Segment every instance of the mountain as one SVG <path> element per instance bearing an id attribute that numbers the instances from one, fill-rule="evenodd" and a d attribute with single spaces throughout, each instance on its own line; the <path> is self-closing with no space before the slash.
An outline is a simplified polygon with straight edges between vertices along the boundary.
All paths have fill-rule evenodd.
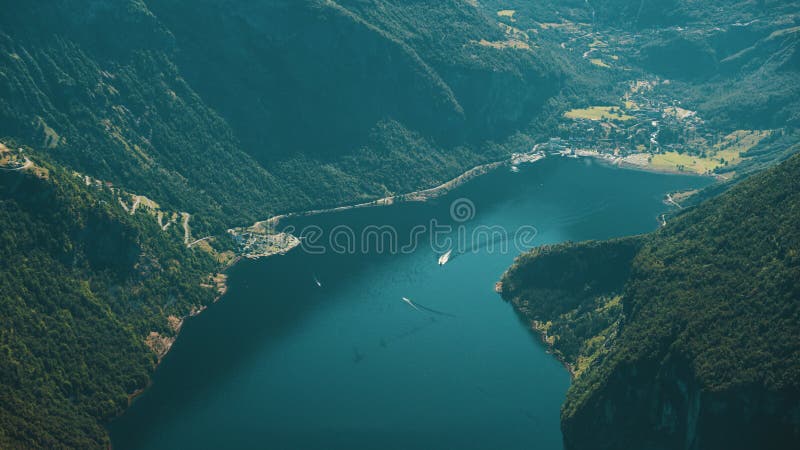
<path id="1" fill-rule="evenodd" d="M 209 254 L 185 248 L 178 225 L 163 230 L 149 213 L 130 214 L 121 205 L 129 196 L 115 188 L 72 174 L 47 161 L 46 157 L 26 149 L 29 167 L 18 171 L 0 170 L 0 357 L 0 448 L 101 448 L 110 444 L 102 422 L 123 412 L 132 394 L 146 385 L 158 358 L 170 345 L 184 317 L 197 312 L 219 295 L 208 281 L 219 265 Z"/>
<path id="2" fill-rule="evenodd" d="M 508 154 L 502 143 L 537 116 L 547 100 L 557 94 L 566 77 L 557 58 L 543 50 L 497 48 L 480 42 L 503 42 L 507 36 L 475 6 L 458 0 L 405 2 L 388 0 L 336 2 L 319 0 L 288 1 L 82 0 L 19 3 L 0 12 L 0 134 L 48 152 L 55 162 L 154 199 L 174 209 L 194 212 L 196 229 L 217 232 L 283 212 L 348 203 L 437 185 L 473 166 Z"/>
<path id="3" fill-rule="evenodd" d="M 568 137 L 575 124 L 565 119 L 565 111 L 599 105 L 622 107 L 633 82 L 643 80 L 655 86 L 652 99 L 666 98 L 708 117 L 708 144 L 721 136 L 763 136 L 741 154 L 741 164 L 717 170 L 738 176 L 695 198 L 707 198 L 798 150 L 798 9 L 796 1 L 650 1 L 632 0 L 515 2 L 500 0 L 45 0 L 1 3 L 0 16 L 0 303 L 3 313 L 0 397 L 0 447 L 103 448 L 109 444 L 103 423 L 120 413 L 143 387 L 176 336 L 182 322 L 224 293 L 224 271 L 241 251 L 225 231 L 282 213 L 364 202 L 439 185 L 480 164 L 503 160 L 556 136 Z M 630 266 L 651 240 L 636 238 L 581 247 L 579 259 L 569 245 L 552 249 L 571 265 L 599 258 L 601 268 L 590 264 L 564 278 L 553 272 L 547 294 L 569 302 L 547 312 L 561 339 L 552 343 L 556 352 L 587 377 L 607 347 L 597 345 L 615 336 L 628 298 L 621 295 L 632 274 L 611 269 Z M 558 318 L 576 307 L 581 323 Z M 586 129 L 622 130 L 616 122 Z M 588 289 L 561 292 L 572 281 Z"/>
<path id="4" fill-rule="evenodd" d="M 0 261 L 0 306 L 3 312 L 0 400 L 0 447 L 101 448 L 110 445 L 103 424 L 123 411 L 132 397 L 145 387 L 160 357 L 167 351 L 185 318 L 198 312 L 224 292 L 223 269 L 232 261 L 235 246 L 223 231 L 285 212 L 352 203 L 437 185 L 480 163 L 506 158 L 513 151 L 532 146 L 531 139 L 517 133 L 541 115 L 569 78 L 560 59 L 545 48 L 536 51 L 520 40 L 511 46 L 506 32 L 473 3 L 458 1 L 322 1 L 51 0 L 5 4 L 0 9 Z"/>
<path id="5" fill-rule="evenodd" d="M 747 179 L 725 193 L 677 216 L 666 226 L 653 234 L 604 242 L 569 243 L 539 248 L 520 257 L 502 278 L 502 294 L 571 368 L 575 379 L 562 409 L 562 428 L 567 449 L 679 449 L 788 448 L 800 438 L 800 345 L 800 252 L 800 157 L 796 156 L 776 167 Z"/>
<path id="6" fill-rule="evenodd" d="M 624 56 L 633 70 L 642 69 L 647 73 L 672 81 L 667 91 L 684 100 L 684 107 L 704 113 L 717 126 L 730 129 L 741 128 L 797 127 L 800 113 L 797 109 L 797 99 L 800 95 L 799 83 L 798 32 L 800 24 L 800 3 L 792 0 L 717 0 L 706 2 L 687 0 L 567 0 L 560 2 L 532 2 L 522 3 L 505 0 L 489 0 L 488 5 L 497 10 L 514 10 L 515 25 L 522 28 L 583 25 L 584 34 L 592 31 L 602 40 L 595 44 L 603 46 L 606 39 L 617 40 L 616 57 Z"/>

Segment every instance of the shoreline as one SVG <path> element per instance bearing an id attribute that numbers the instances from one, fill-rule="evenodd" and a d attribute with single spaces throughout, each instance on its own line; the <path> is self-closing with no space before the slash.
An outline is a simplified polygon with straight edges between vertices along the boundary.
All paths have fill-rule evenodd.
<path id="1" fill-rule="evenodd" d="M 503 166 L 515 166 L 523 164 L 533 164 L 549 157 L 568 157 L 564 154 L 560 155 L 537 150 L 543 144 L 537 144 L 528 153 L 515 153 L 506 158 L 472 167 L 459 175 L 434 187 L 381 198 L 367 202 L 335 207 L 279 214 L 255 223 L 249 227 L 236 228 L 229 230 L 248 230 L 266 233 L 279 224 L 281 220 L 297 217 L 305 217 L 323 214 L 334 213 L 363 208 L 390 206 L 394 204 L 417 202 L 423 203 L 445 195 L 474 179 L 487 174 Z M 682 175 L 702 177 L 723 178 L 716 174 L 703 174 L 662 169 L 627 162 L 622 158 L 591 151 L 583 151 L 574 158 L 590 158 L 613 169 L 632 170 L 671 175 Z M 575 369 L 562 356 L 553 352 L 552 346 L 546 340 L 547 334 L 528 321 L 528 330 L 536 335 L 549 354 L 561 364 L 569 374 L 571 380 L 575 380 Z M 255 260 L 288 253 L 296 247 L 292 246 L 284 251 L 252 257 L 242 254 L 238 254 L 222 265 L 216 274 L 225 274 L 244 259 Z M 227 290 L 227 281 L 224 289 L 209 304 L 194 309 L 180 319 L 180 325 L 171 339 L 173 343 L 178 339 L 183 326 L 187 320 L 198 315 L 223 298 Z M 151 373 L 146 385 L 128 394 L 128 405 L 119 415 L 109 420 L 108 424 L 125 414 L 128 408 L 151 387 L 153 382 Z M 170 352 L 172 345 L 162 354 L 156 354 L 157 360 L 153 368 L 153 374 Z M 512 308 L 519 317 L 524 318 L 513 304 Z"/>
<path id="2" fill-rule="evenodd" d="M 306 217 L 323 214 L 343 212 L 355 209 L 388 206 L 398 203 L 425 202 L 442 196 L 476 178 L 489 173 L 505 165 L 516 166 L 520 164 L 532 164 L 557 155 L 537 150 L 542 144 L 535 144 L 531 151 L 524 153 L 515 153 L 504 159 L 475 166 L 465 171 L 456 177 L 434 187 L 377 199 L 371 201 L 335 207 L 279 214 L 255 223 L 249 227 L 233 228 L 229 230 L 257 230 L 264 232 L 279 224 L 281 220 L 297 217 Z M 719 180 L 725 178 L 715 174 L 703 174 L 662 169 L 626 162 L 623 158 L 607 155 L 594 151 L 582 151 L 575 159 L 590 158 L 602 164 L 615 169 L 639 171 L 669 175 L 680 175 L 702 177 L 709 177 Z M 220 268 L 219 273 L 226 273 L 244 259 L 252 260 L 283 255 L 294 249 L 296 245 L 286 250 L 265 255 L 252 257 L 242 254 L 238 254 Z M 198 314 L 207 308 L 203 307 L 200 311 L 191 313 L 182 319 L 185 320 Z M 225 294 L 223 293 L 215 298 L 212 304 L 217 303 Z M 571 373 L 572 369 L 567 362 L 562 361 Z M 159 358 L 158 365 L 165 355 Z M 563 153 L 560 157 L 566 157 Z"/>
<path id="3" fill-rule="evenodd" d="M 425 202 L 443 196 L 473 179 L 489 173 L 504 165 L 516 166 L 522 163 L 532 164 L 548 157 L 556 156 L 556 154 L 539 151 L 538 147 L 545 144 L 536 144 L 530 152 L 524 153 L 515 153 L 506 158 L 472 167 L 459 175 L 434 187 L 380 198 L 367 202 L 279 214 L 257 222 L 248 227 L 237 227 L 230 230 L 257 230 L 264 231 L 279 224 L 281 220 L 299 217 L 304 217 L 341 212 L 356 209 L 375 207 L 389 206 L 400 203 Z M 575 159 L 590 158 L 613 168 L 671 175 L 680 175 L 726 179 L 720 175 L 711 173 L 707 174 L 687 171 L 683 171 L 638 164 L 627 161 L 623 158 L 589 150 L 578 150 Z M 561 157 L 568 157 L 562 153 Z M 242 258 L 238 256 L 236 261 Z"/>
<path id="4" fill-rule="evenodd" d="M 299 217 L 305 217 L 342 212 L 357 209 L 376 207 L 389 206 L 396 204 L 418 202 L 423 203 L 447 194 L 457 188 L 476 178 L 489 173 L 503 166 L 510 166 L 514 167 L 526 163 L 531 164 L 546 158 L 546 154 L 538 150 L 540 144 L 536 144 L 528 153 L 512 153 L 509 157 L 475 166 L 465 171 L 456 177 L 430 188 L 380 198 L 366 202 L 340 206 L 279 214 L 254 223 L 247 227 L 238 227 L 227 229 L 228 233 L 241 242 L 249 238 L 248 246 L 255 240 L 273 242 L 277 239 L 289 241 L 289 245 L 282 247 L 272 247 L 267 251 L 248 252 L 240 248 L 236 258 L 231 262 L 225 265 L 222 271 L 227 270 L 242 258 L 254 260 L 287 253 L 299 245 L 297 238 L 289 233 L 276 232 L 275 228 L 282 220 Z"/>
<path id="5" fill-rule="evenodd" d="M 335 213 L 356 209 L 386 206 L 402 203 L 425 202 L 444 195 L 473 179 L 486 174 L 504 165 L 513 164 L 516 157 L 512 157 L 475 166 L 467 170 L 456 177 L 438 185 L 430 188 L 379 198 L 372 201 L 340 206 L 279 214 L 264 220 L 256 222 L 248 228 L 255 229 L 278 225 L 281 220 L 297 217 L 306 217 L 324 214 Z M 532 163 L 544 158 L 545 156 L 526 162 Z"/>
<path id="6" fill-rule="evenodd" d="M 325 214 L 330 214 L 358 209 L 387 206 L 403 203 L 424 202 L 441 196 L 473 179 L 490 172 L 499 167 L 513 162 L 513 157 L 488 163 L 473 167 L 458 176 L 432 188 L 379 198 L 372 201 L 334 207 L 279 214 L 257 222 L 248 227 L 231 228 L 226 231 L 237 240 L 243 241 L 248 237 L 251 243 L 256 240 L 273 242 L 278 238 L 289 244 L 282 247 L 272 247 L 267 251 L 248 252 L 240 248 L 237 257 L 225 265 L 222 270 L 226 271 L 243 258 L 255 260 L 272 256 L 285 254 L 297 247 L 300 243 L 296 236 L 288 233 L 274 231 L 278 224 L 283 220 L 299 217 L 307 217 Z"/>
<path id="7" fill-rule="evenodd" d="M 520 157 L 517 153 L 510 157 L 472 167 L 454 178 L 431 188 L 385 197 L 368 202 L 321 209 L 287 213 L 276 215 L 247 227 L 234 228 L 227 230 L 249 230 L 265 232 L 278 224 L 281 220 L 296 217 L 305 217 L 323 214 L 340 212 L 354 209 L 385 206 L 390 206 L 396 203 L 424 202 L 442 196 L 473 179 L 486 174 L 504 165 L 512 164 Z M 285 251 L 253 257 L 242 254 L 238 254 L 221 266 L 218 273 L 226 273 L 244 259 L 255 260 L 285 254 L 297 246 L 293 246 Z M 181 330 L 186 320 L 198 315 L 222 299 L 227 291 L 227 282 L 224 292 L 216 296 L 210 304 L 194 309 L 180 319 L 181 325 L 172 337 L 173 342 L 178 339 Z M 147 391 L 152 384 L 152 377 L 148 377 L 147 385 L 128 394 L 128 409 L 136 399 Z M 153 371 L 157 370 L 172 348 L 171 344 L 163 354 L 154 353 L 157 358 Z M 545 158 L 544 154 L 536 158 L 533 151 L 522 155 L 530 157 L 523 162 L 533 163 Z M 115 417 L 112 421 L 126 412 L 124 410 L 119 416 Z"/>
<path id="8" fill-rule="evenodd" d="M 265 233 L 284 219 L 296 217 L 305 217 L 329 213 L 333 213 L 363 208 L 386 206 L 390 206 L 397 203 L 425 202 L 444 195 L 473 179 L 486 174 L 505 165 L 516 165 L 522 163 L 535 163 L 548 156 L 543 153 L 537 153 L 538 143 L 531 152 L 519 154 L 512 154 L 510 157 L 472 167 L 454 178 L 431 188 L 385 197 L 368 202 L 329 208 L 279 214 L 262 221 L 258 221 L 248 227 L 231 228 L 227 231 L 246 230 Z M 215 297 L 211 303 L 192 310 L 186 315 L 180 318 L 180 325 L 171 339 L 173 343 L 178 339 L 186 320 L 196 316 L 203 312 L 210 306 L 221 300 L 227 292 L 227 280 L 225 281 L 225 291 Z M 249 257 L 243 254 L 238 254 L 221 266 L 218 273 L 225 274 L 244 259 L 255 260 L 285 254 L 297 246 L 293 246 L 285 251 L 254 257 Z M 146 385 L 128 394 L 127 407 L 117 416 L 110 419 L 108 424 L 123 416 L 137 398 L 144 394 L 152 385 L 152 373 L 148 378 Z M 153 375 L 170 352 L 172 345 L 162 354 L 154 353 L 157 359 L 153 369 Z"/>
<path id="9" fill-rule="evenodd" d="M 576 153 L 576 159 L 585 158 L 590 158 L 608 166 L 625 170 L 643 171 L 650 173 L 656 173 L 668 175 L 681 175 L 688 176 L 707 177 L 717 179 L 726 179 L 722 176 L 714 173 L 700 173 L 696 172 L 675 170 L 667 168 L 660 168 L 647 164 L 639 164 L 626 160 L 622 157 L 610 155 L 594 151 L 584 150 L 578 150 L 579 153 Z"/>
<path id="10" fill-rule="evenodd" d="M 517 317 L 521 321 L 526 324 L 526 329 L 533 335 L 538 338 L 538 340 L 545 349 L 546 353 L 551 356 L 563 366 L 570 376 L 570 384 L 574 381 L 576 377 L 575 369 L 572 364 L 566 361 L 562 354 L 555 352 L 553 346 L 548 340 L 547 332 L 541 326 L 541 322 L 528 318 L 513 300 L 507 299 L 504 295 L 503 288 L 502 275 L 500 280 L 495 283 L 494 290 L 500 300 L 509 305 Z"/>
<path id="11" fill-rule="evenodd" d="M 594 151 L 580 150 L 571 157 L 573 159 L 589 158 L 596 161 L 600 164 L 613 169 L 630 170 L 667 175 L 681 175 L 708 178 L 712 178 L 718 181 L 727 179 L 715 173 L 702 173 L 656 168 L 652 166 L 637 164 L 627 161 L 623 158 Z M 540 323 L 527 317 L 514 302 L 505 298 L 503 294 L 503 286 L 502 279 L 495 283 L 494 290 L 502 301 L 509 304 L 519 319 L 526 323 L 528 329 L 545 348 L 547 353 L 553 357 L 563 366 L 570 376 L 571 384 L 576 378 L 576 369 L 563 355 L 555 351 L 553 346 L 548 340 L 547 331 L 542 328 Z M 667 193 L 663 203 L 683 210 L 683 206 L 676 202 L 671 193 Z M 662 222 L 662 226 L 667 224 L 662 213 L 659 218 Z M 557 156 L 564 158 L 570 158 L 565 152 Z"/>
<path id="12" fill-rule="evenodd" d="M 531 164 L 556 155 L 538 151 L 540 144 L 536 144 L 530 152 L 512 155 L 506 158 L 472 167 L 456 177 L 431 188 L 381 198 L 367 202 L 335 207 L 279 214 L 255 223 L 248 227 L 233 228 L 229 230 L 251 230 L 265 233 L 279 224 L 281 220 L 297 217 L 307 217 L 316 215 L 341 212 L 356 209 L 387 206 L 401 203 L 424 202 L 440 197 L 476 178 L 489 173 L 505 165 Z M 608 167 L 625 170 L 634 170 L 671 175 L 683 175 L 714 178 L 719 179 L 719 175 L 666 170 L 630 163 L 618 157 L 608 156 L 598 152 L 583 151 L 574 159 L 591 158 Z M 240 253 L 220 267 L 219 273 L 226 273 L 244 259 L 255 260 L 285 254 L 297 246 L 293 246 L 287 250 L 251 257 Z M 192 311 L 181 319 L 181 326 L 188 319 L 197 315 L 223 298 L 226 293 L 221 293 L 210 304 Z M 149 379 L 147 385 L 128 395 L 128 407 L 151 386 L 153 380 Z M 154 367 L 155 372 L 171 349 L 171 345 L 163 355 L 157 355 L 157 361 Z M 573 367 L 561 358 L 550 352 L 561 362 L 574 379 Z M 531 325 L 530 330 L 538 334 L 543 344 L 550 349 L 542 332 Z M 173 337 L 173 341 L 179 337 L 180 328 Z"/>

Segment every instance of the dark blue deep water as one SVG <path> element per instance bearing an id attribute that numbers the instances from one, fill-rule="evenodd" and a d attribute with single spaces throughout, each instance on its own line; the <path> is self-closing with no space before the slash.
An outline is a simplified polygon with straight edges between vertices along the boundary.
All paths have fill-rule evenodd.
<path id="1" fill-rule="evenodd" d="M 494 284 L 516 256 L 515 242 L 484 235 L 441 268 L 426 233 L 413 252 L 401 254 L 358 244 L 356 254 L 310 254 L 300 248 L 284 256 L 240 263 L 231 270 L 229 294 L 198 317 L 188 320 L 176 344 L 155 374 L 152 387 L 134 403 L 128 412 L 111 425 L 114 449 L 220 448 L 329 449 L 562 449 L 558 412 L 570 381 L 568 373 L 546 350 L 507 304 L 493 291 Z M 584 160 L 549 158 L 515 173 L 501 170 L 470 182 L 447 196 L 428 203 L 358 210 L 307 218 L 288 224 L 300 229 L 313 224 L 325 230 L 346 224 L 359 239 L 366 225 L 392 225 L 402 245 L 407 243 L 414 226 L 430 227 L 430 220 L 455 227 L 448 237 L 457 237 L 461 225 L 468 245 L 474 229 L 489 224 L 510 234 L 523 225 L 536 227 L 535 245 L 571 240 L 601 239 L 656 230 L 658 215 L 668 209 L 661 201 L 666 192 L 707 185 L 708 179 L 615 169 Z M 450 203 L 463 197 L 475 205 L 473 219 L 462 223 L 451 219 Z"/>

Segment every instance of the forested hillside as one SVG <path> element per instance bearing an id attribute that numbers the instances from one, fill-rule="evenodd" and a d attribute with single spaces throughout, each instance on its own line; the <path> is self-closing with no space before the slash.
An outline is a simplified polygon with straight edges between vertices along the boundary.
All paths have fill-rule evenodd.
<path id="1" fill-rule="evenodd" d="M 83 180 L 47 162 L 41 155 L 32 157 L 35 166 L 21 171 L 0 170 L 0 375 L 0 448 L 102 448 L 109 444 L 102 422 L 119 414 L 128 404 L 129 396 L 145 386 L 156 364 L 156 353 L 146 347 L 145 338 L 155 333 L 166 338 L 176 336 L 181 318 L 211 302 L 217 293 L 201 285 L 218 266 L 205 252 L 193 252 L 182 245 L 177 227 L 163 231 L 148 214 L 129 215 L 120 205 L 114 191 L 103 185 L 86 186 Z"/>
<path id="2" fill-rule="evenodd" d="M 437 185 L 473 166 L 531 148 L 538 135 L 549 136 L 558 125 L 559 115 L 573 104 L 606 104 L 620 97 L 629 78 L 650 72 L 677 80 L 658 89 L 707 115 L 721 129 L 797 127 L 797 24 L 795 2 L 634 2 L 536 2 L 517 5 L 507 1 L 304 0 L 298 1 L 52 0 L 17 3 L 0 11 L 0 135 L 47 151 L 55 162 L 154 199 L 168 208 L 191 212 L 198 233 L 215 233 L 281 212 L 352 203 Z M 618 58 L 631 64 L 621 72 L 589 62 L 585 54 L 566 45 L 587 32 L 619 40 Z M 634 3 L 645 13 L 652 9 L 661 22 L 631 22 Z M 664 14 L 666 10 L 685 11 L 679 21 Z"/>
<path id="3" fill-rule="evenodd" d="M 515 2 L 507 0 L 490 0 L 486 3 L 496 10 L 514 11 L 514 26 L 521 28 L 547 28 L 585 25 L 584 29 L 617 39 L 619 43 L 614 57 L 624 57 L 637 69 L 671 80 L 672 84 L 661 88 L 684 99 L 683 107 L 707 113 L 716 126 L 729 129 L 742 128 L 797 127 L 800 116 L 797 99 L 800 95 L 800 59 L 798 52 L 800 17 L 800 3 L 793 0 L 720 0 L 701 2 L 686 0 L 569 0 L 558 2 Z"/>
<path id="4" fill-rule="evenodd" d="M 800 438 L 800 384 L 800 238 L 800 157 L 796 156 L 779 166 L 746 180 L 729 191 L 686 212 L 652 235 L 603 243 L 579 243 L 539 249 L 520 257 L 503 278 L 503 294 L 573 369 L 576 376 L 562 411 L 562 427 L 568 449 L 661 448 L 677 449 L 788 448 Z"/>
<path id="5" fill-rule="evenodd" d="M 503 47 L 508 38 L 493 18 L 469 2 L 321 1 L 50 0 L 3 4 L 0 15 L 0 166 L 2 327 L 0 406 L 0 447 L 101 448 L 109 444 L 103 423 L 125 409 L 130 395 L 145 386 L 159 356 L 168 348 L 183 319 L 220 295 L 211 277 L 222 265 L 200 246 L 187 249 L 187 238 L 212 235 L 225 247 L 224 230 L 283 212 L 350 203 L 434 186 L 477 164 L 501 158 L 532 145 L 530 137 L 516 134 L 539 115 L 570 77 L 548 49 Z M 160 204 L 158 214 L 125 206 L 133 193 L 142 210 Z M 33 165 L 16 167 L 14 158 Z M 181 231 L 177 210 L 186 221 Z"/>
<path id="6" fill-rule="evenodd" d="M 141 2 L 50 1 L 46 2 L 21 2 L 0 11 L 0 118 L 0 134 L 48 152 L 57 163 L 145 195 L 173 208 L 197 213 L 198 227 L 203 220 L 219 228 L 220 220 L 229 215 L 237 220 L 253 215 L 259 205 L 273 205 L 282 194 L 289 198 L 286 186 L 252 161 L 238 147 L 235 137 L 223 120 L 186 84 L 170 57 L 173 47 L 171 35 Z"/>
<path id="7" fill-rule="evenodd" d="M 141 193 L 171 208 L 193 212 L 197 229 L 216 232 L 282 212 L 343 204 L 436 185 L 479 163 L 503 157 L 518 147 L 506 148 L 501 144 L 536 117 L 548 99 L 558 94 L 566 75 L 547 49 L 494 48 L 480 43 L 507 39 L 494 20 L 472 5 L 459 1 L 413 3 L 386 0 L 366 2 L 298 1 L 239 1 L 127 0 L 120 2 L 57 0 L 19 3 L 0 11 L 0 134 L 48 151 L 57 163 Z"/>
<path id="8" fill-rule="evenodd" d="M 351 204 L 436 186 L 477 165 L 526 152 L 556 136 L 567 139 L 582 131 L 607 133 L 574 141 L 588 148 L 603 141 L 648 160 L 648 149 L 625 140 L 654 139 L 644 127 L 677 115 L 678 104 L 708 118 L 699 131 L 704 146 L 749 137 L 754 143 L 733 156 L 712 161 L 717 174 L 733 177 L 768 167 L 798 150 L 798 7 L 795 1 L 583 0 L 513 2 L 508 0 L 47 0 L 0 2 L 0 315 L 1 321 L 0 447 L 103 448 L 109 444 L 102 423 L 122 411 L 131 393 L 145 386 L 156 362 L 177 334 L 182 318 L 212 301 L 219 293 L 210 278 L 234 255 L 225 231 L 286 212 Z M 599 259 L 562 279 L 550 271 L 544 297 L 564 300 L 535 326 L 550 336 L 555 351 L 586 379 L 604 383 L 612 376 L 594 369 L 594 360 L 611 361 L 610 345 L 641 301 L 620 266 L 640 275 L 658 237 L 579 246 L 557 246 L 523 258 L 507 279 L 507 293 L 534 315 L 537 309 L 521 268 L 554 255 L 562 266 Z M 565 116 L 574 107 L 584 111 L 637 109 L 628 96 L 641 83 L 653 88 L 644 99 L 655 115 L 636 124 Z M 787 184 L 778 174 L 794 169 L 797 160 L 771 175 L 775 189 L 737 191 L 746 214 L 790 214 L 794 209 L 757 210 L 743 199 L 747 194 L 792 207 L 779 194 Z M 582 411 L 591 411 L 594 391 L 579 383 L 571 392 L 568 424 L 584 424 Z M 756 228 L 776 248 L 741 247 L 785 269 L 789 252 L 775 253 L 785 245 Z M 697 209 L 662 233 L 676 233 L 677 223 L 708 223 Z M 740 278 L 782 289 L 764 274 L 746 273 Z M 743 229 L 723 227 L 716 236 L 732 236 Z M 583 283 L 579 290 L 560 289 L 567 281 Z M 139 214 L 127 201 L 145 199 Z M 218 260 L 210 244 L 229 252 Z M 189 248 L 189 238 L 202 238 L 204 244 Z M 722 255 L 740 247 L 713 248 Z M 717 195 L 721 186 L 696 198 Z M 706 235 L 690 235 L 686 245 Z"/>

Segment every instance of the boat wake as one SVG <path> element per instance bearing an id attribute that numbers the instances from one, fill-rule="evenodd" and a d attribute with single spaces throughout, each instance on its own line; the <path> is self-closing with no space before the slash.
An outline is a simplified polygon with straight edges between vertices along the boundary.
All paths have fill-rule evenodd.
<path id="1" fill-rule="evenodd" d="M 416 310 L 422 312 L 426 312 L 442 316 L 451 317 L 456 317 L 455 315 L 445 312 L 426 307 L 411 300 L 405 297 L 401 297 L 403 301 Z"/>
<path id="2" fill-rule="evenodd" d="M 409 299 L 405 297 L 402 297 L 402 300 L 417 311 L 421 311 L 421 309 L 417 307 L 417 306 L 414 302 Z"/>

